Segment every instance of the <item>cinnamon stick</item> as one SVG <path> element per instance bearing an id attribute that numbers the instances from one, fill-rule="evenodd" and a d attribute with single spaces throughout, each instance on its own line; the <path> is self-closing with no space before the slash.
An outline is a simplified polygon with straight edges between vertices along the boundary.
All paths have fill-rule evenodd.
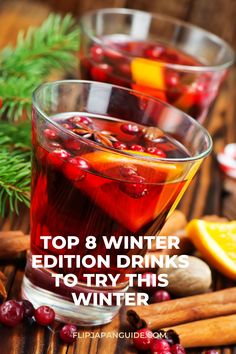
<path id="1" fill-rule="evenodd" d="M 127 314 L 129 323 L 134 327 L 134 323 L 132 323 L 132 319 L 135 315 L 137 323 L 139 318 L 147 324 L 150 329 L 154 330 L 159 329 L 164 327 L 168 327 L 193 321 L 211 318 L 224 315 L 236 314 L 236 287 L 210 293 L 192 296 L 168 301 L 162 303 L 152 304 L 148 306 L 137 306 L 127 311 Z"/>
<path id="2" fill-rule="evenodd" d="M 195 347 L 216 346 L 230 345 L 236 343 L 236 314 L 233 315 L 218 317 L 184 324 L 170 328 L 178 333 L 182 345 L 187 348 Z M 164 328 L 164 330 L 171 329 L 169 328 Z"/>
<path id="3" fill-rule="evenodd" d="M 17 231 L 16 233 L 10 234 L 7 236 L 0 237 L 0 258 L 6 258 L 10 256 L 26 250 L 29 249 L 30 245 L 30 239 L 29 235 L 24 235 L 23 233 L 19 234 Z"/>
<path id="4" fill-rule="evenodd" d="M 7 297 L 7 294 L 5 286 L 6 281 L 6 277 L 0 270 L 0 300 L 5 301 Z"/>

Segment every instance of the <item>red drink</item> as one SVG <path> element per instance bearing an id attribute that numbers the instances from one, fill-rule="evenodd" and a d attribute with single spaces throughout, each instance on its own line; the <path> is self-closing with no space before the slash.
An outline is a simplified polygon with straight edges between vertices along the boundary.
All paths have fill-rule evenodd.
<path id="1" fill-rule="evenodd" d="M 126 256 L 129 261 L 135 257 L 144 255 L 151 236 L 155 236 L 170 213 L 176 206 L 198 168 L 204 156 L 210 151 L 211 141 L 207 133 L 198 123 L 172 107 L 139 93 L 105 84 L 72 80 L 44 84 L 35 91 L 33 115 L 33 150 L 31 216 L 31 254 L 28 258 L 23 285 L 23 296 L 32 301 L 35 306 L 46 304 L 54 307 L 57 316 L 60 320 L 89 325 L 108 323 L 118 311 L 121 303 L 115 301 L 116 297 L 123 299 L 126 295 L 128 275 L 136 270 L 130 262 L 122 268 L 117 261 L 120 256 Z M 71 248 L 67 245 L 71 235 L 80 241 Z M 89 248 L 86 243 L 89 236 L 93 236 L 95 247 Z M 96 297 L 110 296 L 110 302 L 97 302 Z M 54 242 L 59 236 L 64 244 L 59 248 L 55 247 Z M 105 284 L 95 282 L 95 276 L 106 277 Z M 141 240 L 142 245 L 130 246 L 130 240 Z M 105 246 L 104 238 L 114 241 L 110 248 Z M 86 295 L 87 303 L 76 302 L 78 298 Z M 43 241 L 42 236 L 50 237 L 47 247 Z M 121 235 L 125 237 L 118 246 L 114 245 Z M 94 277 L 90 284 L 86 281 L 88 276 Z M 67 282 L 68 277 L 73 277 L 73 284 Z M 116 277 L 117 283 L 112 282 L 112 276 Z M 108 265 L 101 260 L 108 259 Z M 84 263 L 84 259 L 89 258 L 89 262 Z M 60 279 L 57 284 L 55 277 Z"/>
<path id="2" fill-rule="evenodd" d="M 135 41 L 127 37 L 114 35 L 101 38 L 101 44 L 93 43 L 89 48 L 86 54 L 81 50 L 81 77 L 85 79 L 105 82 L 130 88 L 140 91 L 160 99 L 173 105 L 198 119 L 205 115 L 210 104 L 217 94 L 219 82 L 214 79 L 215 72 L 204 72 L 201 74 L 188 71 L 188 67 L 204 67 L 204 63 L 199 61 L 193 57 L 188 55 L 176 48 L 161 43 L 145 41 Z M 187 70 L 181 72 L 171 66 L 173 64 L 187 67 Z"/>
<path id="3" fill-rule="evenodd" d="M 81 136 L 106 146 L 114 146 L 114 154 L 103 151 L 97 151 L 89 152 L 81 150 L 80 143 L 73 139 L 63 140 L 57 129 L 50 124 L 45 124 L 42 131 L 43 137 L 41 141 L 34 140 L 34 149 L 31 216 L 32 231 L 32 254 L 50 253 L 57 255 L 58 251 L 51 249 L 45 251 L 40 235 L 47 235 L 57 236 L 79 235 L 81 244 L 69 251 L 66 247 L 58 253 L 63 254 L 77 254 L 82 257 L 88 253 L 85 246 L 86 235 L 94 235 L 96 239 L 97 249 L 88 251 L 91 256 L 111 254 L 111 268 L 92 269 L 93 273 L 102 273 L 121 274 L 118 283 L 125 283 L 125 273 L 133 270 L 117 269 L 115 256 L 119 254 L 144 254 L 147 249 L 134 249 L 131 253 L 121 247 L 117 250 L 113 248 L 109 250 L 105 249 L 102 235 L 110 236 L 155 234 L 162 226 L 174 202 L 179 199 L 186 181 L 181 178 L 182 170 L 178 163 L 167 164 L 163 162 L 156 163 L 155 158 L 184 158 L 189 157 L 187 150 L 173 138 L 155 128 L 146 127 L 133 123 L 110 118 L 95 118 L 67 115 L 67 117 L 56 117 L 55 121 L 61 126 Z M 83 274 L 89 271 L 82 266 L 77 270 L 75 266 L 71 269 L 52 269 L 64 274 L 71 271 L 76 274 L 81 282 L 85 281 Z M 160 136 L 153 140 L 148 138 L 148 133 L 155 130 Z M 47 290 L 52 288 L 53 278 L 49 283 L 42 284 Z M 140 160 L 141 156 L 153 160 L 149 161 Z M 121 156 L 116 153 L 122 151 L 125 154 Z M 131 156 L 124 156 L 128 152 Z"/>

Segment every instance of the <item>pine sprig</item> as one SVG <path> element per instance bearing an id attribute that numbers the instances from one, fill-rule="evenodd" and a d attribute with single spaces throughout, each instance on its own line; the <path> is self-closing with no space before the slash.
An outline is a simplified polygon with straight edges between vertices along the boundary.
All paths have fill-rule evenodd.
<path id="1" fill-rule="evenodd" d="M 0 215 L 4 216 L 7 206 L 11 212 L 18 211 L 19 202 L 29 205 L 30 197 L 30 186 L 31 129 L 29 120 L 21 122 L 22 115 L 25 118 L 30 116 L 31 98 L 33 90 L 42 82 L 56 69 L 64 72 L 77 66 L 77 62 L 75 54 L 78 50 L 79 40 L 79 33 L 78 26 L 69 14 L 63 18 L 58 15 L 52 14 L 48 18 L 39 28 L 29 30 L 26 34 L 20 33 L 18 39 L 17 44 L 15 48 L 8 47 L 0 52 Z"/>
<path id="2" fill-rule="evenodd" d="M 0 201 L 1 199 L 0 208 L 0 215 L 3 216 L 8 205 L 11 212 L 15 211 L 18 212 L 18 208 L 19 202 L 21 202 L 28 206 L 30 198 L 30 161 L 28 161 L 24 158 L 24 154 L 20 153 L 17 151 L 12 152 L 10 159 L 7 150 L 0 151 Z"/>
<path id="3" fill-rule="evenodd" d="M 14 49 L 10 47 L 5 48 L 0 54 L 0 96 L 2 100 L 2 106 L 0 110 L 0 114 L 7 113 L 8 119 L 17 121 L 20 117 L 25 108 L 29 113 L 30 102 L 32 92 L 38 84 L 45 80 L 53 70 L 70 70 L 78 64 L 74 53 L 78 51 L 79 41 L 79 31 L 72 17 L 68 15 L 63 18 L 59 15 L 51 14 L 41 27 L 37 28 L 30 28 L 25 35 L 21 32 L 18 37 L 17 45 Z"/>

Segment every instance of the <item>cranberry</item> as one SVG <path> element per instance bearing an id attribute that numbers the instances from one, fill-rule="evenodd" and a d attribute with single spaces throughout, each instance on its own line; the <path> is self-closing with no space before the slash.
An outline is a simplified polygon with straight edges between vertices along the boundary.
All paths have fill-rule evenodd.
<path id="1" fill-rule="evenodd" d="M 68 130 L 72 129 L 72 126 L 71 125 L 67 123 L 63 123 L 62 126 L 63 127 Z"/>
<path id="2" fill-rule="evenodd" d="M 84 178 L 86 174 L 85 170 L 89 169 L 89 165 L 88 165 L 87 161 L 80 157 L 73 157 L 75 158 L 70 158 L 63 168 L 64 173 L 68 179 L 73 180 L 80 180 Z"/>
<path id="3" fill-rule="evenodd" d="M 59 334 L 62 341 L 66 343 L 72 343 L 76 341 L 76 334 L 78 330 L 76 326 L 72 324 L 65 324 L 61 329 Z"/>
<path id="4" fill-rule="evenodd" d="M 111 66 L 107 64 L 103 63 L 105 64 L 99 64 L 95 66 L 92 67 L 91 72 L 92 79 L 96 81 L 103 81 L 101 82 L 107 81 L 109 73 L 110 75 L 112 71 L 113 70 Z"/>
<path id="5" fill-rule="evenodd" d="M 26 300 L 21 300 L 17 302 L 23 307 L 24 313 L 24 318 L 32 318 L 30 317 L 34 316 L 35 310 L 33 305 L 30 301 Z"/>
<path id="6" fill-rule="evenodd" d="M 145 150 L 149 153 L 157 156 L 161 158 L 165 158 L 166 157 L 166 153 L 162 150 L 156 147 L 149 147 Z"/>
<path id="7" fill-rule="evenodd" d="M 64 161 L 70 157 L 70 155 L 66 150 L 58 148 L 49 153 L 47 159 L 49 163 L 55 167 L 60 167 L 64 162 Z"/>
<path id="8" fill-rule="evenodd" d="M 49 148 L 53 149 L 62 148 L 61 144 L 57 142 L 53 141 L 52 141 L 48 144 Z"/>
<path id="9" fill-rule="evenodd" d="M 129 182 L 122 183 L 121 186 L 121 190 L 128 195 L 133 198 L 138 198 L 142 197 L 146 195 L 148 191 L 145 184 L 144 185 L 145 180 L 143 177 L 133 174 L 129 177 Z"/>
<path id="10" fill-rule="evenodd" d="M 90 49 L 91 56 L 93 60 L 97 62 L 101 62 L 103 58 L 104 52 L 101 46 L 95 45 L 93 45 Z"/>
<path id="11" fill-rule="evenodd" d="M 175 344 L 171 346 L 171 353 L 174 354 L 186 354 L 186 352 L 184 348 L 181 344 Z"/>
<path id="12" fill-rule="evenodd" d="M 150 272 L 147 272 L 142 274 L 142 280 L 147 280 L 143 282 L 142 283 L 142 289 L 149 291 L 154 289 L 155 287 L 156 289 L 156 276 L 155 274 Z"/>
<path id="13" fill-rule="evenodd" d="M 43 133 L 44 133 L 45 138 L 49 140 L 54 140 L 58 138 L 58 136 L 56 132 L 54 130 L 50 129 L 46 128 L 48 129 L 45 129 Z"/>
<path id="14" fill-rule="evenodd" d="M 24 314 L 24 309 L 22 305 L 16 301 L 14 300 L 8 300 L 0 306 L 0 323 L 4 324 L 5 325 L 10 326 L 12 327 L 17 325 L 23 320 Z"/>
<path id="15" fill-rule="evenodd" d="M 124 177 L 128 177 L 132 175 L 136 175 L 137 173 L 137 168 L 134 166 L 121 166 L 120 169 L 120 174 Z"/>
<path id="16" fill-rule="evenodd" d="M 69 117 L 68 121 L 76 125 L 78 124 L 79 125 L 81 123 L 87 125 L 91 125 L 92 123 L 91 119 L 87 117 L 81 116 L 75 116 L 70 118 Z"/>
<path id="17" fill-rule="evenodd" d="M 121 73 L 127 75 L 125 76 L 131 75 L 131 68 L 129 63 L 123 63 L 118 66 L 119 70 Z"/>
<path id="18" fill-rule="evenodd" d="M 115 141 L 113 144 L 113 147 L 120 150 L 124 150 L 127 149 L 127 145 L 126 144 L 119 141 Z"/>
<path id="19" fill-rule="evenodd" d="M 152 331 L 147 328 L 143 328 L 135 332 L 138 335 L 134 337 L 133 342 L 135 346 L 138 350 L 149 350 L 152 343 L 154 340 Z"/>
<path id="20" fill-rule="evenodd" d="M 140 131 L 140 127 L 138 125 L 130 123 L 125 123 L 127 124 L 122 124 L 121 127 L 120 127 L 123 132 L 127 134 L 134 135 L 138 134 Z"/>
<path id="21" fill-rule="evenodd" d="M 41 306 L 35 310 L 35 320 L 41 325 L 46 326 L 52 324 L 55 318 L 55 313 L 53 309 L 48 306 Z"/>
<path id="22" fill-rule="evenodd" d="M 213 349 L 209 350 L 208 350 L 203 353 L 205 354 L 219 354 L 219 352 L 217 350 Z M 184 351 L 183 353 L 185 353 Z M 181 352 L 180 354 L 182 354 Z"/>
<path id="23" fill-rule="evenodd" d="M 78 141 L 74 139 L 69 139 L 65 141 L 64 144 L 67 149 L 71 150 L 76 151 L 80 150 L 80 145 L 79 141 Z"/>
<path id="24" fill-rule="evenodd" d="M 145 55 L 147 58 L 154 59 L 158 59 L 162 53 L 163 54 L 165 52 L 165 48 L 164 47 L 159 45 L 154 45 L 156 46 L 151 46 L 146 49 L 145 51 Z"/>
<path id="25" fill-rule="evenodd" d="M 151 301 L 153 303 L 157 303 L 167 301 L 171 299 L 170 295 L 167 291 L 161 290 L 156 291 L 152 296 Z"/>
<path id="26" fill-rule="evenodd" d="M 166 352 L 170 352 L 170 346 L 168 342 L 166 340 L 162 339 L 157 339 L 153 341 L 150 348 L 151 349 L 151 353 L 159 353 L 157 354 L 162 353 L 168 351 Z"/>
<path id="27" fill-rule="evenodd" d="M 122 59 L 124 58 L 122 54 L 117 51 L 118 50 L 106 48 L 105 51 L 105 55 L 111 60 L 115 60 Z"/>
<path id="28" fill-rule="evenodd" d="M 179 344 L 180 342 L 180 340 L 178 334 L 173 330 L 171 329 L 167 331 L 166 334 L 166 339 L 170 345 Z"/>
<path id="29" fill-rule="evenodd" d="M 173 88 L 178 86 L 179 84 L 179 77 L 178 73 L 174 72 L 167 72 L 166 75 L 166 83 L 169 87 Z"/>
<path id="30" fill-rule="evenodd" d="M 140 145 L 136 144 L 134 144 L 130 146 L 130 150 L 142 152 L 146 151 L 145 150 L 145 148 Z"/>

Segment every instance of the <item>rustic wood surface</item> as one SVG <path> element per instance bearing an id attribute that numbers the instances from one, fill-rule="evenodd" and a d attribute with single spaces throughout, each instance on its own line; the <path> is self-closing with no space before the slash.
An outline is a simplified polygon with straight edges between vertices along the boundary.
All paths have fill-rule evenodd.
<path id="1" fill-rule="evenodd" d="M 186 214 L 190 218 L 212 213 L 224 215 L 231 219 L 236 219 L 236 182 L 223 176 L 219 171 L 214 155 L 227 143 L 236 142 L 236 72 L 234 68 L 231 73 L 215 105 L 210 114 L 206 125 L 214 140 L 214 152 L 204 163 L 182 200 L 180 207 Z M 137 353 L 129 340 L 105 338 L 101 339 L 80 338 L 76 343 L 70 346 L 61 343 L 58 338 L 57 325 L 53 329 L 43 328 L 34 324 L 23 324 L 15 328 L 0 327 L 0 354 L 89 354 L 120 354 Z M 10 43 L 14 43 L 18 30 L 33 25 L 39 25 L 50 11 L 50 5 L 61 11 L 72 10 L 76 13 L 79 5 L 81 11 L 88 10 L 92 1 L 48 1 L 49 5 L 42 5 L 24 0 L 15 2 L 11 1 L 0 2 L 0 17 L 1 21 L 0 38 L 0 47 Z M 209 26 L 218 31 L 219 27 L 214 27 L 223 1 L 196 1 L 186 0 L 152 1 L 139 0 L 135 1 L 136 7 L 169 13 L 186 19 L 190 18 L 193 22 L 198 23 L 202 16 L 200 12 L 207 8 L 208 13 L 213 12 L 212 18 L 213 22 L 207 20 L 211 14 L 205 18 Z M 24 258 L 19 257 L 14 261 L 0 263 L 0 268 L 7 276 L 7 288 L 10 298 L 18 298 L 20 294 L 21 283 L 24 272 Z M 0 221 L 0 230 L 21 230 L 25 233 L 29 233 L 29 225 L 28 210 L 22 209 L 19 216 L 8 217 Z M 94 333 L 123 331 L 126 327 L 125 318 L 125 307 L 120 314 L 108 325 L 94 329 L 81 329 L 80 333 Z M 235 33 L 233 18 L 236 9 L 234 0 L 224 0 L 225 10 L 231 20 L 231 27 L 227 22 L 222 28 L 226 39 L 232 40 Z M 93 0 L 94 7 L 109 6 L 124 6 L 128 4 L 130 8 L 134 2 L 130 0 L 126 1 L 120 0 L 113 1 L 109 0 Z M 232 286 L 232 282 L 214 272 L 214 284 L 213 289 L 219 289 Z M 236 346 L 218 349 L 221 354 L 236 354 Z M 188 350 L 188 353 L 201 353 L 202 349 Z M 194 13 L 190 9 L 194 7 Z M 222 328 L 223 332 L 228 328 Z"/>

